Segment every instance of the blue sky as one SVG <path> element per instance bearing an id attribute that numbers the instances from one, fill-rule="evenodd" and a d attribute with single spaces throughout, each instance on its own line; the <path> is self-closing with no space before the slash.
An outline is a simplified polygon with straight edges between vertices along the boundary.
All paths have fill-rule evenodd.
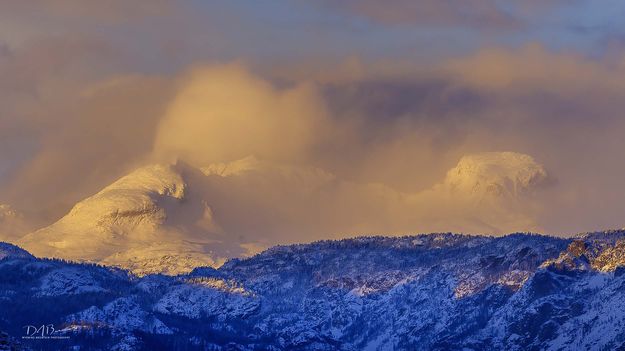
<path id="1" fill-rule="evenodd" d="M 603 55 L 609 45 L 618 45 L 623 36 L 625 27 L 622 20 L 625 9 L 625 4 L 619 1 L 605 1 L 600 3 L 589 1 L 560 1 L 528 2 L 532 8 L 509 1 L 481 1 L 491 4 L 517 23 L 508 27 L 497 24 L 481 23 L 468 20 L 454 23 L 448 18 L 435 19 L 423 23 L 417 14 L 412 22 L 408 19 L 395 22 L 382 20 L 370 13 L 366 14 L 329 2 L 283 1 L 268 1 L 252 5 L 247 1 L 197 1 L 196 5 L 200 8 L 199 17 L 206 16 L 207 21 L 216 21 L 223 30 L 218 34 L 228 42 L 224 51 L 217 54 L 235 57 L 247 57 L 283 59 L 290 56 L 296 59 L 313 55 L 333 57 L 342 57 L 356 55 L 374 58 L 380 57 L 430 59 L 462 54 L 490 46 L 522 46 L 530 42 L 536 42 L 554 50 L 573 50 L 589 56 Z M 396 6 L 398 13 L 405 1 L 391 1 L 379 6 Z M 420 11 L 419 6 L 412 6 L 406 11 Z M 456 2 L 458 7 L 470 7 L 462 2 Z"/>
<path id="2" fill-rule="evenodd" d="M 38 1 L 29 6 L 9 1 L 1 16 L 0 41 L 11 47 L 18 47 L 23 43 L 38 37 L 72 35 L 92 36 L 115 46 L 116 50 L 137 58 L 143 70 L 150 68 L 145 62 L 152 61 L 155 69 L 175 69 L 195 61 L 240 59 L 255 62 L 278 62 L 307 59 L 332 60 L 356 56 L 366 59 L 394 59 L 430 61 L 467 54 L 486 47 L 521 47 L 530 43 L 538 43 L 552 51 L 573 51 L 589 57 L 603 57 L 621 49 L 625 32 L 622 19 L 625 14 L 625 4 L 619 1 L 568 1 L 560 0 L 519 2 L 513 1 L 478 0 L 458 2 L 425 0 L 419 1 L 396 0 L 387 2 L 363 1 L 293 1 L 277 0 L 257 2 L 216 0 L 212 1 L 188 0 L 173 4 L 162 1 L 151 2 L 149 10 L 145 5 L 119 5 L 114 1 L 107 9 L 95 8 L 91 11 L 88 6 L 68 0 L 56 1 Z M 157 60 L 168 45 L 177 54 Z"/>

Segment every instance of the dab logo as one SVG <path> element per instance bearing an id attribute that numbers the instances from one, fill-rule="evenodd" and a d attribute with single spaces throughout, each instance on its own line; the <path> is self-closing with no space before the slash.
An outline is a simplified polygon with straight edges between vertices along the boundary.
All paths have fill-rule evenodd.
<path id="1" fill-rule="evenodd" d="M 25 339 L 68 339 L 69 336 L 60 335 L 58 330 L 56 330 L 53 324 L 43 324 L 38 326 L 32 325 L 27 325 L 23 327 L 25 334 L 22 338 Z"/>

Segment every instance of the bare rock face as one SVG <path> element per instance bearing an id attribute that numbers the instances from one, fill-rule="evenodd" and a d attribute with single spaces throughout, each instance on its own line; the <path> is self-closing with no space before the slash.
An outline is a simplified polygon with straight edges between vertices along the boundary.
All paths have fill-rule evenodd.
<path id="1" fill-rule="evenodd" d="M 545 267 L 551 266 L 561 270 L 596 271 L 604 273 L 611 273 L 625 266 L 625 233 L 621 230 L 608 231 L 585 234 L 573 240 L 557 259 L 549 260 L 542 265 Z"/>

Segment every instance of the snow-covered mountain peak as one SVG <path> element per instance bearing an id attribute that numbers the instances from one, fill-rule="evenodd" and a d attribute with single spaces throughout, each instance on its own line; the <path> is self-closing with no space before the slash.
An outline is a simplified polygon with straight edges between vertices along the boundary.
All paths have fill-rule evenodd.
<path id="1" fill-rule="evenodd" d="M 546 178 L 546 172 L 528 156 L 514 153 L 488 153 L 464 157 L 448 175 L 447 180 L 434 189 L 416 194 L 402 193 L 378 184 L 360 184 L 342 180 L 331 173 L 315 167 L 280 163 L 251 156 L 237 161 L 215 164 L 200 168 L 185 164 L 146 166 L 124 176 L 73 207 L 66 216 L 49 226 L 27 235 L 16 242 L 38 256 L 94 262 L 126 268 L 138 274 L 160 273 L 175 274 L 191 271 L 194 267 L 206 265 L 218 266 L 228 258 L 250 256 L 277 242 L 288 242 L 285 233 L 300 232 L 302 236 L 312 236 L 319 232 L 366 232 L 378 227 L 380 232 L 391 226 L 394 232 L 403 231 L 415 222 L 413 211 L 406 215 L 402 207 L 414 208 L 417 216 L 423 216 L 423 222 L 441 222 L 428 230 L 435 231 L 457 218 L 458 227 L 487 228 L 492 234 L 518 230 L 536 230 L 536 226 L 516 196 Z M 420 240 L 434 247 L 445 247 L 447 240 L 443 235 Z M 360 225 L 360 210 L 370 215 L 371 223 Z M 443 216 L 438 212 L 451 213 L 457 217 Z M 473 206 L 475 201 L 483 201 L 480 206 Z M 343 207 L 355 207 L 345 213 Z M 241 213 L 246 213 L 245 221 L 241 220 Z M 501 191 L 491 193 L 492 187 Z"/>
<path id="2" fill-rule="evenodd" d="M 27 235 L 19 240 L 19 244 L 38 256 L 49 257 L 62 257 L 66 259 L 104 263 L 131 269 L 139 274 L 158 272 L 166 272 L 172 274 L 189 271 L 199 265 L 218 265 L 217 258 L 208 253 L 205 245 L 213 242 L 210 237 L 198 238 L 194 237 L 195 230 L 189 226 L 194 225 L 196 220 L 201 220 L 204 228 L 217 228 L 204 222 L 213 220 L 203 215 L 208 211 L 205 204 L 197 201 L 186 202 L 187 183 L 183 177 L 183 166 L 173 165 L 151 165 L 140 168 L 109 185 L 96 194 L 76 204 L 68 214 L 52 225 Z M 179 253 L 186 254 L 175 257 Z"/>
<path id="3" fill-rule="evenodd" d="M 481 197 L 488 196 L 497 198 L 502 197 L 510 197 L 514 198 L 534 190 L 548 181 L 548 175 L 543 166 L 538 163 L 529 155 L 512 152 L 486 152 L 463 156 L 455 167 L 448 171 L 443 185 L 454 193 Z"/>
<path id="4" fill-rule="evenodd" d="M 179 199 L 184 197 L 186 185 L 175 165 L 154 164 L 140 168 L 121 178 L 102 190 L 99 194 L 119 190 L 121 191 L 128 190 L 150 192 Z"/>
<path id="5" fill-rule="evenodd" d="M 184 198 L 186 185 L 180 174 L 171 165 L 151 165 L 137 170 L 121 178 L 94 195 L 76 204 L 67 216 L 60 221 L 84 222 L 84 225 L 89 225 L 96 220 L 99 225 L 105 227 L 121 222 L 128 222 L 135 225 L 146 224 L 153 225 L 163 220 L 164 215 L 157 206 L 159 201 L 165 198 L 180 200 Z"/>
<path id="6" fill-rule="evenodd" d="M 176 172 L 172 165 L 154 165 L 141 168 L 119 179 L 96 194 L 77 203 L 67 215 L 49 227 L 43 229 L 24 237 L 20 242 L 23 246 L 38 254 L 42 254 L 46 246 L 64 251 L 64 258 L 72 249 L 79 250 L 89 250 L 90 246 L 100 243 L 96 239 L 98 235 L 105 236 L 99 238 L 113 245 L 117 243 L 122 244 L 128 235 L 133 235 L 150 229 L 163 223 L 166 217 L 165 209 L 161 205 L 168 199 L 181 200 L 184 196 L 186 186 L 180 174 Z M 59 233 L 63 234 L 61 240 L 54 239 Z M 48 237 L 45 233 L 52 233 Z"/>

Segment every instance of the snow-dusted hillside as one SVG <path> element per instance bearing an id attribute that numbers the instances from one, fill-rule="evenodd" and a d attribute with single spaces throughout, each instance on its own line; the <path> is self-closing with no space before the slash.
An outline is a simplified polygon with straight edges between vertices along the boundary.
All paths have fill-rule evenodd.
<path id="1" fill-rule="evenodd" d="M 45 349 L 68 349 L 75 345 L 89 345 L 90 349 L 175 350 L 481 350 L 596 350 L 619 349 L 625 347 L 625 299 L 621 287 L 625 285 L 624 230 L 586 234 L 570 239 L 516 233 L 500 238 L 451 234 L 436 234 L 399 237 L 365 237 L 300 245 L 276 246 L 250 258 L 230 260 L 218 269 L 203 267 L 181 276 L 150 275 L 138 278 L 121 270 L 89 265 L 37 259 L 8 245 L 12 253 L 0 259 L 0 327 L 17 337 L 22 332 L 19 326 L 42 320 L 55 324 L 58 335 L 70 337 L 56 343 L 30 344 Z M 17 296 L 29 304 L 12 303 Z"/>
<path id="2" fill-rule="evenodd" d="M 8 243 L 0 242 L 0 259 L 11 258 L 27 258 L 32 257 L 32 255 L 26 251 L 14 245 Z"/>

